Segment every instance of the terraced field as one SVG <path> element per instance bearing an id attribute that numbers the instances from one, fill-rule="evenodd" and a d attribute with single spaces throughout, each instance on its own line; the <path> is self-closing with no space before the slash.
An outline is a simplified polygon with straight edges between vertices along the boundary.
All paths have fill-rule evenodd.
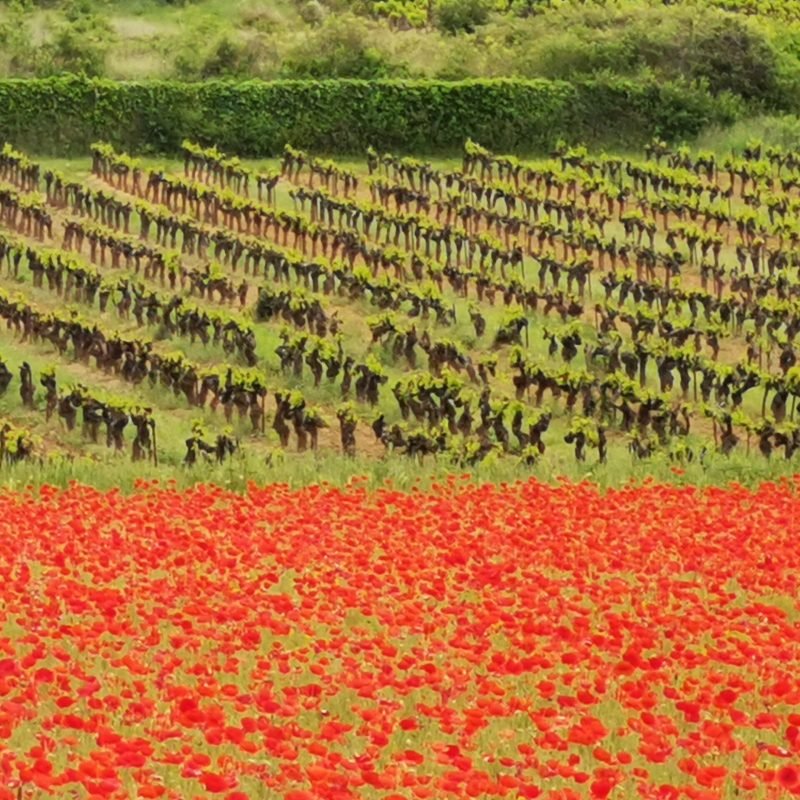
<path id="1" fill-rule="evenodd" d="M 466 142 L 463 161 L 435 164 L 369 151 L 361 163 L 339 164 L 287 148 L 281 163 L 255 164 L 186 141 L 184 161 L 165 164 L 138 159 L 98 142 L 85 164 L 42 163 L 7 145 L 0 160 L 1 317 L 3 457 L 8 462 L 116 465 L 132 460 L 142 477 L 185 465 L 191 470 L 214 464 L 254 476 L 263 467 L 335 456 L 377 463 L 444 463 L 451 470 L 495 462 L 519 473 L 554 474 L 576 461 L 580 469 L 654 461 L 680 469 L 716 466 L 728 458 L 790 463 L 800 442 L 795 406 L 799 388 L 794 339 L 800 328 L 798 266 L 800 154 L 753 146 L 726 160 L 653 142 L 642 159 L 622 159 L 560 147 L 547 162 L 523 163 Z"/>

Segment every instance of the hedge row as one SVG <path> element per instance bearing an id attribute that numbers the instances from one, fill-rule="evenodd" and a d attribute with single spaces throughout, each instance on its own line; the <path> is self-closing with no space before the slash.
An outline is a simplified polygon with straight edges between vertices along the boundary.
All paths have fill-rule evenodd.
<path id="1" fill-rule="evenodd" d="M 557 138 L 632 147 L 655 135 L 672 140 L 689 138 L 709 123 L 731 123 L 737 105 L 724 98 L 715 98 L 698 86 L 642 83 L 618 80 L 597 80 L 575 84 L 555 81 L 481 80 L 459 82 L 326 80 L 322 81 L 209 81 L 201 83 L 153 82 L 119 82 L 72 77 L 0 81 L 0 136 L 39 154 L 57 156 L 84 154 L 90 142 L 101 138 L 132 151 L 175 154 L 185 136 L 245 156 L 270 156 L 278 154 L 286 142 L 315 152 L 337 154 L 362 152 L 370 144 L 379 149 L 419 153 L 445 152 L 460 148 L 468 136 L 497 151 L 531 153 L 550 148 Z"/>

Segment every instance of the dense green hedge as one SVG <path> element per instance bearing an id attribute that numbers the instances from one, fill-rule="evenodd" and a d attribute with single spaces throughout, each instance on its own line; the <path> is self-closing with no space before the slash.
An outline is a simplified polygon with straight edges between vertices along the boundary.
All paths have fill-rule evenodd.
<path id="1" fill-rule="evenodd" d="M 699 87 L 598 80 L 574 84 L 553 81 L 481 80 L 458 82 L 424 81 L 360 81 L 356 80 L 249 82 L 212 81 L 193 83 L 92 80 L 73 76 L 39 80 L 0 80 L 0 136 L 39 154 L 66 155 L 85 153 L 90 142 L 100 138 L 137 152 L 175 153 L 185 137 L 245 156 L 276 155 L 286 142 L 317 152 L 334 153 L 362 152 L 369 143 L 379 149 L 423 153 L 458 149 L 468 136 L 497 151 L 534 152 L 549 148 L 558 138 L 624 146 L 637 144 L 655 134 L 672 139 L 688 138 L 710 123 L 730 123 L 737 110 L 732 102 L 712 97 Z"/>

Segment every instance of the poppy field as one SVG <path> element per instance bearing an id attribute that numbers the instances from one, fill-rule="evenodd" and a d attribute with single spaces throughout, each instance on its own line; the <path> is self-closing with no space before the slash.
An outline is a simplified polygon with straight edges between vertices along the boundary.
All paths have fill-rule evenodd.
<path id="1" fill-rule="evenodd" d="M 132 495 L 77 486 L 0 494 L 0 798 L 196 798 L 310 800 L 449 798 L 775 798 L 800 794 L 800 630 L 798 618 L 797 482 L 766 483 L 756 490 L 640 483 L 602 492 L 588 483 L 475 485 L 455 478 L 422 491 L 367 490 L 364 485 L 250 488 L 242 495 L 205 485 L 186 490 L 143 482 Z"/>

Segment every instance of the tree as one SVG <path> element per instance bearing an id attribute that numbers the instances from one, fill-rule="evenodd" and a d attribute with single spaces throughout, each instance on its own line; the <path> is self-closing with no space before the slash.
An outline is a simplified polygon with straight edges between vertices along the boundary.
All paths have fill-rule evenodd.
<path id="1" fill-rule="evenodd" d="M 725 16 L 712 25 L 699 28 L 695 33 L 694 62 L 691 69 L 692 77 L 704 79 L 714 93 L 728 91 L 737 94 L 748 100 L 769 101 L 775 97 L 777 87 L 776 56 L 768 42 L 751 28 L 745 21 Z"/>

